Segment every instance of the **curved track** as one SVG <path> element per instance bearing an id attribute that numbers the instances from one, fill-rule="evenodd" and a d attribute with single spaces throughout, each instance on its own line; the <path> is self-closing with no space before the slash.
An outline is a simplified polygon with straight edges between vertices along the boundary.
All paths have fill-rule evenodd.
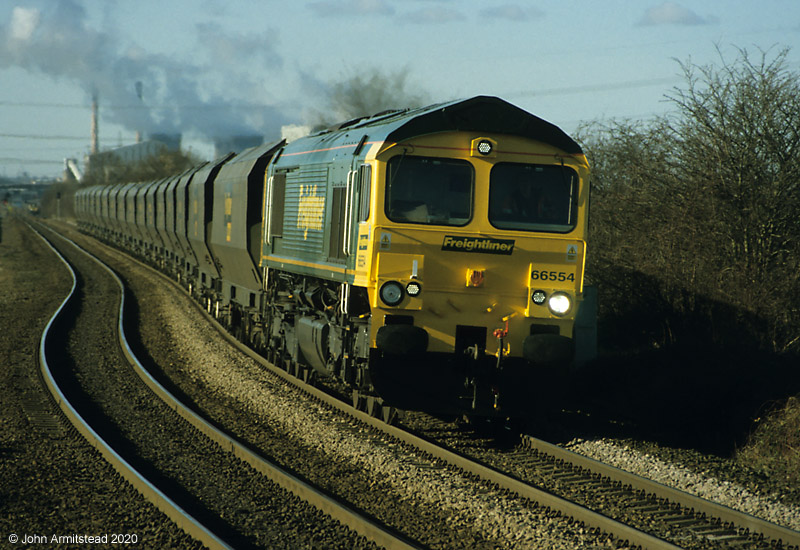
<path id="1" fill-rule="evenodd" d="M 634 513 L 656 517 L 672 531 L 671 540 L 686 538 L 702 539 L 700 546 L 711 548 L 800 548 L 800 533 L 678 490 L 651 481 L 536 439 L 525 436 L 523 440 L 525 447 L 552 458 L 544 459 L 548 465 L 558 463 L 560 482 L 585 486 L 602 476 L 606 480 L 599 481 L 593 490 L 607 497 L 610 491 Z M 337 397 L 308 384 L 301 371 L 290 373 L 272 364 L 228 333 L 200 308 L 225 339 L 265 367 L 310 394 L 320 401 L 406 444 L 423 451 L 433 459 L 442 461 L 584 524 L 607 533 L 616 539 L 644 549 L 674 549 L 683 547 L 636 528 L 621 520 L 616 520 L 566 498 L 518 479 L 403 429 L 385 423 L 379 408 L 368 412 L 357 410 Z"/>
<path id="2" fill-rule="evenodd" d="M 249 465 L 259 473 L 374 543 L 389 549 L 403 549 L 420 548 L 367 517 L 356 512 L 307 483 L 272 464 L 209 423 L 185 406 L 173 396 L 144 368 L 136 357 L 126 339 L 124 330 L 125 290 L 121 280 L 107 266 L 70 241 L 76 248 L 102 266 L 114 279 L 119 288 L 120 300 L 117 330 L 120 346 L 125 356 L 140 377 L 170 408 L 226 451 Z M 77 280 L 74 271 L 67 260 L 48 241 L 48 245 L 68 268 L 73 278 L 72 290 L 48 324 L 41 338 L 40 353 L 40 364 L 48 386 L 58 404 L 78 431 L 97 448 L 124 478 L 190 535 L 210 548 L 231 548 L 235 547 L 191 515 L 144 475 L 94 429 L 73 403 L 77 398 L 59 384 L 51 366 L 53 354 L 64 350 L 55 350 L 50 343 L 53 326 L 73 308 L 78 307 L 76 293 Z"/>
<path id="3" fill-rule="evenodd" d="M 358 410 L 339 398 L 307 383 L 301 371 L 290 373 L 273 364 L 225 331 L 205 309 L 196 303 L 198 309 L 217 329 L 220 334 L 234 346 L 273 373 L 312 396 L 320 402 L 367 425 L 372 429 L 382 432 L 400 442 L 420 450 L 433 460 L 445 462 L 458 470 L 463 471 L 572 519 L 577 522 L 602 531 L 634 547 L 653 550 L 675 550 L 679 547 L 567 500 L 520 481 L 398 427 L 387 424 L 384 419 L 374 417 L 380 412 L 377 408 L 372 414 Z M 179 288 L 175 282 L 165 277 L 172 284 Z"/>
<path id="4" fill-rule="evenodd" d="M 90 422 L 79 413 L 73 404 L 73 396 L 68 395 L 57 381 L 51 364 L 57 361 L 47 359 L 55 354 L 50 343 L 54 325 L 76 305 L 77 278 L 73 267 L 43 234 L 31 227 L 42 239 L 68 270 L 72 279 L 71 289 L 47 324 L 41 336 L 38 357 L 42 375 L 56 403 L 72 424 L 103 456 L 115 469 L 126 480 L 189 535 L 198 540 L 210 549 L 228 549 L 232 548 L 179 506 L 124 458 L 101 436 L 94 430 Z M 124 309 L 124 291 L 121 281 L 116 279 L 120 286 L 120 314 Z M 119 336 L 124 341 L 124 333 Z M 120 327 L 123 319 L 120 315 Z"/>
<path id="5" fill-rule="evenodd" d="M 558 482 L 592 487 L 598 476 L 605 476 L 612 481 L 598 484 L 590 490 L 611 498 L 630 501 L 630 508 L 637 513 L 655 515 L 669 524 L 669 529 L 675 531 L 668 542 L 630 526 L 626 520 L 616 521 L 591 509 L 533 486 L 401 429 L 386 424 L 373 416 L 381 411 L 377 408 L 369 414 L 355 410 L 340 399 L 302 382 L 302 372 L 289 373 L 269 363 L 265 359 L 237 341 L 215 322 L 212 323 L 225 338 L 265 368 L 331 407 L 346 414 L 395 439 L 422 451 L 433 460 L 446 462 L 457 468 L 573 519 L 576 522 L 612 535 L 615 539 L 643 548 L 683 548 L 682 540 L 689 538 L 695 539 L 692 547 L 709 548 L 788 548 L 797 546 L 798 533 L 714 504 L 670 488 L 661 489 L 651 481 L 633 477 L 609 466 L 590 461 L 543 442 L 529 441 L 529 447 L 535 447 L 542 457 L 546 454 L 555 458 L 533 459 L 547 463 L 547 468 L 557 469 Z M 212 321 L 212 317 L 199 306 L 196 308 Z M 661 508 L 652 504 L 659 499 Z M 763 534 L 761 539 L 749 533 Z M 165 277 L 163 278 L 179 288 L 174 282 Z M 564 465 L 565 460 L 575 466 Z M 646 493 L 656 495 L 647 498 Z"/>

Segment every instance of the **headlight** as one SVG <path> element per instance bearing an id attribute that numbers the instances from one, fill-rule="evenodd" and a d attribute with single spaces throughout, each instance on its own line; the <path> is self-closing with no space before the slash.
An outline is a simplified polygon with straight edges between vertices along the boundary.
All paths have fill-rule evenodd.
<path id="1" fill-rule="evenodd" d="M 395 281 L 391 281 L 384 283 L 380 289 L 380 297 L 384 303 L 390 306 L 396 306 L 402 301 L 404 294 L 404 290 L 401 284 Z"/>
<path id="2" fill-rule="evenodd" d="M 546 293 L 542 290 L 536 290 L 532 292 L 531 298 L 533 302 L 537 305 L 543 305 L 545 302 L 547 297 Z"/>
<path id="3" fill-rule="evenodd" d="M 566 293 L 560 292 L 554 292 L 547 301 L 548 308 L 554 315 L 563 316 L 569 312 L 572 306 L 570 297 Z"/>

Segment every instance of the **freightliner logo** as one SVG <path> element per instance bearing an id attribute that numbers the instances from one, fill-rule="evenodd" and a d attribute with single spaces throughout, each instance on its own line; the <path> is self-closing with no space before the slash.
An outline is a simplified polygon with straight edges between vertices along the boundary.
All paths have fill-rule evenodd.
<path id="1" fill-rule="evenodd" d="M 442 245 L 442 250 L 492 254 L 511 255 L 513 251 L 515 241 L 489 238 L 470 237 L 445 236 Z"/>

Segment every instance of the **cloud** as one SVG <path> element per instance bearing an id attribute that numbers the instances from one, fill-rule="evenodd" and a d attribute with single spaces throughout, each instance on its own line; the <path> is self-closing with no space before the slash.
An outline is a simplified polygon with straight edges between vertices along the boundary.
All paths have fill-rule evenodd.
<path id="1" fill-rule="evenodd" d="M 21 7 L 14 7 L 12 13 L 9 37 L 9 41 L 19 41 L 23 42 L 30 39 L 39 23 L 40 15 L 38 10 L 34 9 L 28 9 Z"/>
<path id="2" fill-rule="evenodd" d="M 545 13 L 535 8 L 527 7 L 522 7 L 517 4 L 508 3 L 495 6 L 481 10 L 480 16 L 493 19 L 502 19 L 514 21 L 525 21 L 536 18 L 541 18 Z"/>
<path id="3" fill-rule="evenodd" d="M 388 16 L 392 15 L 396 12 L 388 0 L 324 0 L 307 3 L 307 7 L 320 16 L 327 17 L 348 16 L 369 15 Z"/>
<path id="4" fill-rule="evenodd" d="M 466 18 L 462 12 L 451 8 L 435 6 L 408 10 L 402 10 L 398 13 L 393 4 L 388 0 L 321 0 L 307 3 L 306 7 L 321 17 L 388 16 L 397 16 L 397 20 L 404 23 L 421 24 L 438 24 L 464 20 Z M 415 0 L 419 4 L 447 4 L 450 0 Z M 402 8 L 408 8 L 411 2 L 404 2 Z"/>
<path id="5" fill-rule="evenodd" d="M 713 16 L 703 18 L 693 11 L 674 2 L 668 1 L 657 6 L 647 9 L 645 13 L 638 23 L 640 25 L 704 25 L 718 22 L 717 18 Z"/>
<path id="6" fill-rule="evenodd" d="M 431 8 L 425 8 L 405 13 L 401 18 L 402 21 L 414 24 L 442 24 L 467 19 L 462 12 L 453 9 L 433 7 Z"/>

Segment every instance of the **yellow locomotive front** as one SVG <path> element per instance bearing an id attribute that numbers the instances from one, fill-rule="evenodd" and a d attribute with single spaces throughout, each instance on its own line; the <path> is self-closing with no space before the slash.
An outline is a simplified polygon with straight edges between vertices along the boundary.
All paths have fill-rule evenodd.
<path id="1" fill-rule="evenodd" d="M 473 400 L 468 408 L 479 412 L 508 406 L 507 394 L 529 395 L 565 371 L 574 357 L 574 324 L 582 302 L 589 188 L 588 166 L 584 155 L 519 135 L 451 131 L 418 136 L 395 143 L 376 143 L 366 157 L 373 177 L 369 219 L 359 224 L 355 285 L 367 287 L 372 313 L 371 346 L 376 352 L 370 367 L 372 382 L 380 395 L 402 407 L 431 409 L 431 402 L 440 401 L 442 410 L 463 409 L 465 399 Z M 444 403 L 441 396 L 457 395 L 458 403 Z"/>

